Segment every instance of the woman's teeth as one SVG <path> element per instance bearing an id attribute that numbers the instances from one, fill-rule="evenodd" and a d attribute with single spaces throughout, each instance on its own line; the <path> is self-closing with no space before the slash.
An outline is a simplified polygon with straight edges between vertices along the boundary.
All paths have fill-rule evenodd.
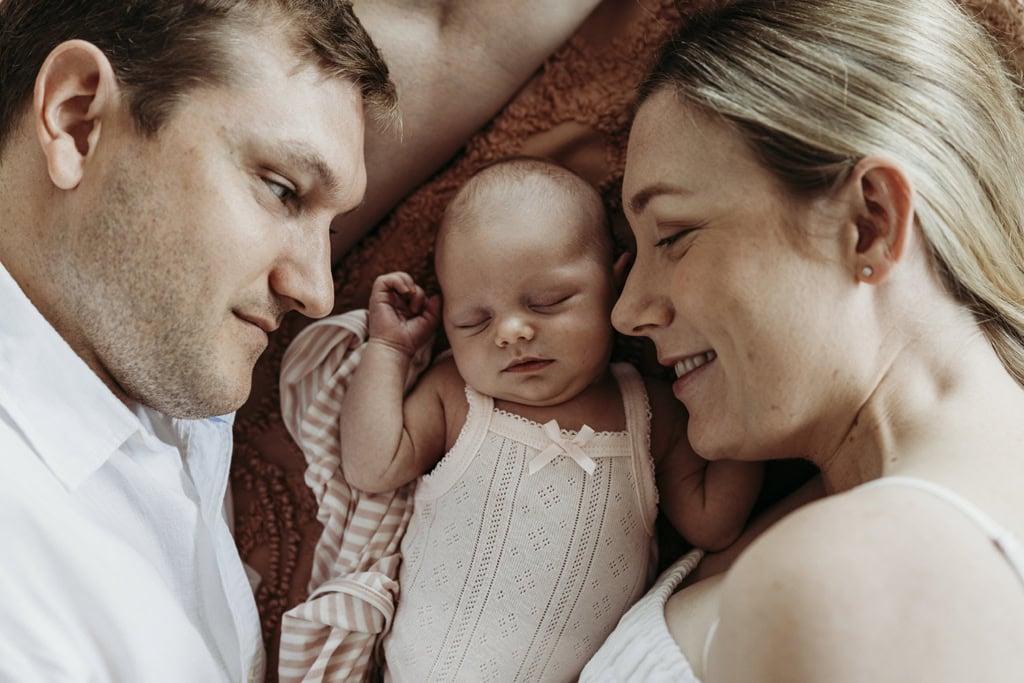
<path id="1" fill-rule="evenodd" d="M 715 359 L 717 354 L 712 350 L 690 357 L 676 363 L 674 366 L 675 373 L 678 378 Z"/>

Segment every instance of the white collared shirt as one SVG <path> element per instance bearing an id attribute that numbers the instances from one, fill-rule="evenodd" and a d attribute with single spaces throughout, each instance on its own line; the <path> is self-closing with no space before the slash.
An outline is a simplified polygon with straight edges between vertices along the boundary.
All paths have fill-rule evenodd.
<path id="1" fill-rule="evenodd" d="M 118 400 L 37 311 L 4 267 L 0 264 L 0 681 L 205 682 L 263 680 L 263 647 L 255 600 L 223 512 L 231 455 L 231 416 L 192 421 L 172 419 L 142 406 L 131 409 Z"/>

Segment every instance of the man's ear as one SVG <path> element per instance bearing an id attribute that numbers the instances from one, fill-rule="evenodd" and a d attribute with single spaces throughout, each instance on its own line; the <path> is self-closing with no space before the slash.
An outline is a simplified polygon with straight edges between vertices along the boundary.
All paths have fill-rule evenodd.
<path id="1" fill-rule="evenodd" d="M 95 152 L 103 121 L 113 114 L 119 102 L 119 88 L 109 60 L 95 45 L 81 40 L 72 40 L 60 44 L 48 55 L 37 76 L 33 100 L 33 113 L 38 138 L 47 162 L 50 178 L 57 187 L 66 190 L 75 188 L 82 178 L 86 163 Z"/>
<path id="2" fill-rule="evenodd" d="M 844 189 L 851 206 L 852 249 L 848 260 L 855 279 L 863 282 L 876 284 L 886 278 L 896 263 L 902 259 L 913 230 L 915 215 L 915 199 L 913 185 L 901 166 L 895 161 L 880 156 L 869 156 L 859 161 L 848 179 Z"/>
<path id="3" fill-rule="evenodd" d="M 626 251 L 618 256 L 613 265 L 613 276 L 616 287 L 620 292 L 624 285 L 631 265 L 633 260 L 632 252 Z"/>

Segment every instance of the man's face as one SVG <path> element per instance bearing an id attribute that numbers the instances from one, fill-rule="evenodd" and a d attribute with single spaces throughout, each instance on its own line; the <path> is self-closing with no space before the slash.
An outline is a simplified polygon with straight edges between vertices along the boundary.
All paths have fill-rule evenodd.
<path id="1" fill-rule="evenodd" d="M 325 76 L 314 64 L 300 64 L 281 34 L 268 32 L 239 39 L 237 55 L 243 72 L 231 86 L 193 90 L 152 140 L 135 133 L 128 118 L 103 125 L 92 164 L 63 217 L 67 230 L 60 272 L 62 289 L 72 298 L 63 309 L 78 332 L 71 344 L 117 393 L 178 417 L 199 417 L 226 413 L 239 407 L 249 395 L 253 365 L 267 345 L 267 333 L 278 326 L 284 313 L 296 309 L 314 318 L 328 314 L 333 304 L 329 235 L 330 220 L 360 204 L 365 188 L 362 102 L 355 85 Z"/>

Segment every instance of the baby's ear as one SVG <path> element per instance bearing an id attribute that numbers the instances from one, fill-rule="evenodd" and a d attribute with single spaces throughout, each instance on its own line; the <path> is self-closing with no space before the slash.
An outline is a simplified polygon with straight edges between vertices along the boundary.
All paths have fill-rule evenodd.
<path id="1" fill-rule="evenodd" d="M 75 188 L 81 180 L 87 162 L 94 152 L 101 132 L 101 125 L 119 105 L 119 88 L 109 60 L 95 45 L 81 40 L 72 40 L 60 44 L 51 52 L 40 69 L 33 96 L 33 108 L 37 137 L 47 161 L 51 181 L 58 187 L 65 190 Z"/>
<path id="2" fill-rule="evenodd" d="M 613 276 L 617 290 L 621 290 L 624 284 L 633 260 L 633 255 L 629 251 L 625 251 L 616 259 L 613 265 Z"/>

